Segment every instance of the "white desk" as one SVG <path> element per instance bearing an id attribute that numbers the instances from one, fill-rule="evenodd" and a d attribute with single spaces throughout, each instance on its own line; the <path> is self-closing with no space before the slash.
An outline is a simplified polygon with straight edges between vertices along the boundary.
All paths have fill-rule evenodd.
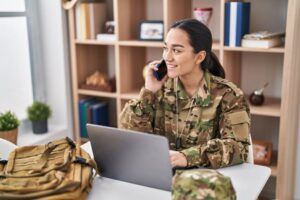
<path id="1" fill-rule="evenodd" d="M 141 200 L 139 199 L 148 200 L 158 199 L 163 200 L 171 200 L 171 193 L 166 191 L 156 189 L 143 186 L 120 181 L 102 177 L 96 177 L 94 181 L 93 188 L 87 200 Z M 217 170 L 223 174 L 230 177 L 237 194 L 237 200 L 255 200 L 258 196 L 263 188 L 269 177 L 271 173 L 270 168 L 262 166 L 245 163 L 240 165 L 219 169 Z M 90 143 L 87 143 L 82 146 L 92 157 L 93 155 Z"/>

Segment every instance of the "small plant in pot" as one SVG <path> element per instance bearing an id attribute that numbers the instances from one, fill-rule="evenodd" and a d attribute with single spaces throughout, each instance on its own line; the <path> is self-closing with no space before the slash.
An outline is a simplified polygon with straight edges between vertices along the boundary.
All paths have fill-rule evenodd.
<path id="1" fill-rule="evenodd" d="M 48 132 L 48 119 L 51 115 L 51 113 L 52 113 L 50 108 L 47 104 L 42 102 L 37 101 L 27 108 L 27 112 L 28 118 L 32 123 L 32 128 L 34 133 L 39 134 L 45 133 Z"/>
<path id="2" fill-rule="evenodd" d="M 8 112 L 0 113 L 0 137 L 13 143 L 16 144 L 17 140 L 18 127 L 20 123 L 18 119 L 15 114 L 10 111 L 6 111 Z"/>

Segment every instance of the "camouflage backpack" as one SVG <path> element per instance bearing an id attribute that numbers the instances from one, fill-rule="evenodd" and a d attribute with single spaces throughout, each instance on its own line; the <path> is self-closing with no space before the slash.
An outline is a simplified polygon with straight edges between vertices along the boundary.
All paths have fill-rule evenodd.
<path id="1" fill-rule="evenodd" d="M 76 145 L 70 138 L 64 138 L 66 139 L 57 140 L 44 145 L 26 146 L 17 148 L 10 153 L 8 160 L 0 160 L 0 200 L 29 199 L 51 200 L 58 199 L 62 200 L 71 199 L 85 199 L 91 189 L 93 179 L 97 172 L 97 167 L 95 161 L 90 158 L 89 154 L 80 148 L 79 144 Z M 96 173 L 93 173 L 93 169 L 96 169 Z"/>
<path id="2" fill-rule="evenodd" d="M 231 183 L 230 178 L 225 176 L 221 174 L 215 170 L 207 169 L 193 169 L 191 170 L 185 170 L 177 171 L 173 178 L 172 195 L 172 200 L 236 200 L 236 196 L 235 191 Z"/>

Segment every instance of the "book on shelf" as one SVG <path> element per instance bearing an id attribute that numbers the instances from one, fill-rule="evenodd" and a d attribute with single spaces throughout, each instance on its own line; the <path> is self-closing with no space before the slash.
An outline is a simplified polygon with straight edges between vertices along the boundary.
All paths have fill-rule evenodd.
<path id="1" fill-rule="evenodd" d="M 255 32 L 248 34 L 244 35 L 243 39 L 242 40 L 242 47 L 262 48 L 269 48 L 278 46 L 283 44 L 284 41 L 283 38 L 285 35 L 285 33 L 283 32 L 277 32 L 261 31 L 257 31 L 259 32 Z"/>
<path id="2" fill-rule="evenodd" d="M 81 99 L 78 104 L 79 108 L 79 118 L 80 132 L 80 136 L 85 138 L 87 137 L 87 133 L 86 124 L 87 124 L 89 120 L 89 116 L 88 109 L 89 105 L 90 105 L 96 102 L 96 99 L 94 98 L 89 98 L 85 99 Z"/>
<path id="3" fill-rule="evenodd" d="M 279 46 L 283 43 L 283 41 L 281 37 L 276 37 L 272 38 L 258 40 L 252 39 L 242 39 L 242 47 L 260 48 L 269 48 Z"/>
<path id="4" fill-rule="evenodd" d="M 233 47 L 237 46 L 241 46 L 241 42 L 243 35 L 248 33 L 249 31 L 250 17 L 250 3 L 248 2 L 226 2 L 225 5 L 225 19 L 224 44 L 225 46 L 229 46 Z"/>
<path id="5" fill-rule="evenodd" d="M 278 37 L 283 37 L 285 36 L 285 32 L 277 32 L 261 31 L 257 31 L 259 32 L 255 32 L 248 34 L 246 34 L 242 37 L 245 39 L 250 39 L 257 40 L 268 39 Z"/>
<path id="6" fill-rule="evenodd" d="M 102 125 L 107 126 L 109 125 L 109 116 L 108 103 L 106 102 L 99 102 L 91 106 L 92 120 L 92 124 Z"/>
<path id="7" fill-rule="evenodd" d="M 103 101 L 100 101 L 95 98 L 87 98 L 85 99 L 81 99 L 78 104 L 79 108 L 79 117 L 80 133 L 80 137 L 83 138 L 87 138 L 88 136 L 86 126 L 87 123 L 108 126 L 109 124 L 109 112 L 108 103 Z"/>
<path id="8" fill-rule="evenodd" d="M 96 39 L 100 41 L 116 41 L 117 39 L 116 34 L 102 33 L 99 34 L 98 33 Z"/>
<path id="9" fill-rule="evenodd" d="M 90 39 L 96 39 L 97 34 L 103 32 L 103 28 L 106 20 L 106 5 L 107 4 L 98 2 L 96 3 L 91 3 L 89 4 L 90 22 Z"/>
<path id="10" fill-rule="evenodd" d="M 77 39 L 96 39 L 97 34 L 103 31 L 104 24 L 106 20 L 106 5 L 105 3 L 97 2 L 81 2 L 83 3 L 78 3 L 76 6 L 75 12 L 76 20 L 75 19 L 76 27 L 76 35 Z"/>

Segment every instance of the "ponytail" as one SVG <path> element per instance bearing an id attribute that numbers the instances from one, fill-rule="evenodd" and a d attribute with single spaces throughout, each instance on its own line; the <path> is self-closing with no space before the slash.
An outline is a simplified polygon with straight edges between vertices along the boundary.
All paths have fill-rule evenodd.
<path id="1" fill-rule="evenodd" d="M 225 78 L 225 72 L 222 66 L 219 61 L 218 57 L 211 51 L 212 52 L 206 52 L 206 57 L 201 64 L 201 68 L 203 71 L 207 70 L 212 74 L 219 77 L 224 78 Z"/>

